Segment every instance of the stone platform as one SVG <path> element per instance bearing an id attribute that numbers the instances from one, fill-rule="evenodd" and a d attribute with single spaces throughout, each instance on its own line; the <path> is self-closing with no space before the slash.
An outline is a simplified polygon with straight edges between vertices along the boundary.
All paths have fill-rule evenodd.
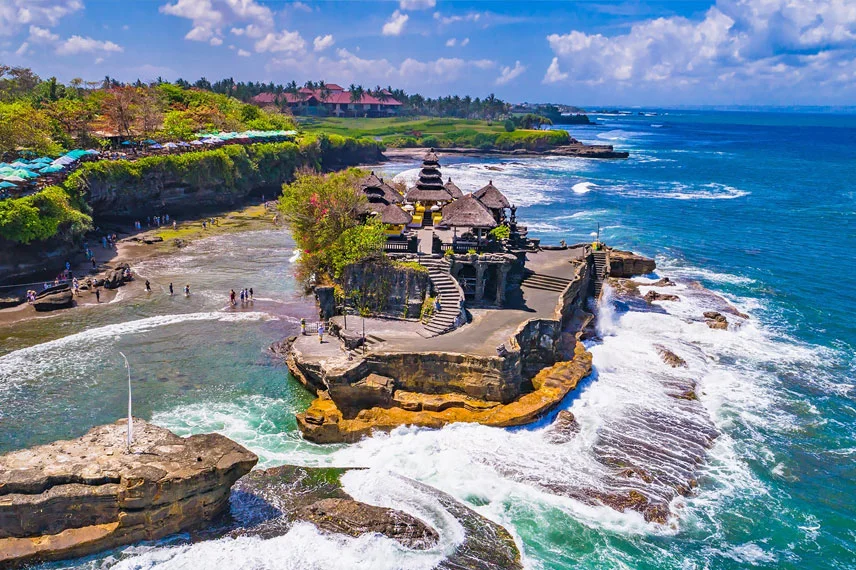
<path id="1" fill-rule="evenodd" d="M 56 442 L 0 456 L 0 567 L 80 556 L 142 540 L 153 540 L 203 525 L 227 509 L 232 484 L 254 467 L 257 456 L 220 434 L 205 434 L 182 438 L 165 429 L 134 418 L 134 440 L 130 454 L 126 449 L 126 420 L 94 428 L 79 439 Z"/>

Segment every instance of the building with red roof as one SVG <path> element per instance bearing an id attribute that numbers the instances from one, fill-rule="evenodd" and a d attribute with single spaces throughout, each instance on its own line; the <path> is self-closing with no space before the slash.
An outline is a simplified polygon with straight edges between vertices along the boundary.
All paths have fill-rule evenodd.
<path id="1" fill-rule="evenodd" d="M 296 94 L 289 92 L 278 94 L 268 92 L 257 95 L 251 99 L 252 103 L 259 106 L 268 106 L 272 105 L 287 108 L 294 114 L 344 116 L 367 116 L 372 117 L 387 116 L 397 114 L 402 107 L 402 103 L 392 97 L 389 91 L 383 90 L 375 94 L 364 92 L 356 101 L 352 97 L 352 93 L 335 84 L 327 84 L 324 90 L 302 87 Z"/>

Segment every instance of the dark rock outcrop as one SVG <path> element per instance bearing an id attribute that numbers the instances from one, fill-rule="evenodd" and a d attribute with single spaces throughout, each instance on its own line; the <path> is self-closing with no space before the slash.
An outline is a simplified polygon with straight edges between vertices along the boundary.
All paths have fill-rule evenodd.
<path id="1" fill-rule="evenodd" d="M 570 440 L 580 431 L 580 427 L 573 413 L 566 410 L 561 410 L 558 414 L 554 422 L 545 432 L 545 438 L 552 443 L 564 443 Z"/>
<path id="2" fill-rule="evenodd" d="M 656 301 L 680 301 L 680 299 L 677 295 L 660 293 L 652 290 L 647 293 L 644 297 L 645 301 L 650 304 Z"/>
<path id="3" fill-rule="evenodd" d="M 322 530 L 358 537 L 368 533 L 378 533 L 393 539 L 407 548 L 421 550 L 430 548 L 436 545 L 439 539 L 437 532 L 420 520 L 400 511 L 369 505 L 352 500 L 340 498 L 327 498 L 299 510 L 298 517 L 314 524 Z"/>
<path id="4" fill-rule="evenodd" d="M 716 330 L 727 330 L 728 326 L 728 322 L 725 316 L 716 311 L 708 311 L 703 314 L 706 323 L 709 328 Z"/>
<path id="5" fill-rule="evenodd" d="M 628 251 L 624 251 L 613 249 L 608 249 L 609 273 L 609 277 L 620 278 L 630 278 L 637 275 L 643 275 L 651 273 L 656 269 L 656 264 L 654 260 Z"/>
<path id="6" fill-rule="evenodd" d="M 418 549 L 430 548 L 438 543 L 439 533 L 426 522 L 398 510 L 372 506 L 355 500 L 342 489 L 340 478 L 351 469 L 298 467 L 286 465 L 265 470 L 255 470 L 236 483 L 232 500 L 232 516 L 238 526 L 227 534 L 234 536 L 259 536 L 267 538 L 285 534 L 295 522 L 309 521 L 323 530 L 357 536 L 368 533 L 377 532 L 401 543 L 405 548 Z M 522 568 L 519 551 L 507 529 L 481 516 L 446 493 L 404 477 L 395 476 L 397 486 L 412 487 L 420 494 L 430 495 L 444 511 L 456 519 L 464 530 L 465 539 L 436 566 L 445 570 L 516 570 Z"/>
<path id="7" fill-rule="evenodd" d="M 103 286 L 108 289 L 114 289 L 123 285 L 128 279 L 125 277 L 129 275 L 130 267 L 127 263 L 120 263 L 106 273 L 103 280 Z"/>
<path id="8" fill-rule="evenodd" d="M 687 365 L 686 361 L 682 358 L 670 350 L 665 347 L 656 344 L 656 349 L 665 363 L 674 368 L 681 367 L 686 367 Z"/>
<path id="9" fill-rule="evenodd" d="M 0 566 L 75 557 L 142 540 L 153 540 L 205 524 L 227 508 L 232 484 L 256 464 L 257 456 L 220 434 L 195 435 L 184 439 L 162 428 L 135 418 L 132 453 L 126 451 L 126 420 L 94 428 L 81 438 L 53 443 L 0 456 Z"/>
<path id="10" fill-rule="evenodd" d="M 9 296 L 0 298 L 0 309 L 10 308 L 22 304 L 20 303 L 26 302 L 24 298 L 17 296 Z"/>
<path id="11" fill-rule="evenodd" d="M 58 286 L 51 287 L 42 291 L 37 294 L 33 305 L 36 311 L 44 312 L 71 307 L 73 304 L 73 292 L 68 284 L 66 283 Z"/>

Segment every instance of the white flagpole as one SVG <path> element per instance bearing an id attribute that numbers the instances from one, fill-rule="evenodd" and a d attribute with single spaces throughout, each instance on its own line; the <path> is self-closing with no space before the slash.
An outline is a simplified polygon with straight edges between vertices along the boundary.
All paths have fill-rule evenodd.
<path id="1" fill-rule="evenodd" d="M 131 376 L 129 363 L 125 355 L 120 350 L 120 354 L 123 358 L 125 362 L 125 366 L 128 371 L 128 411 L 127 434 L 127 447 L 129 452 L 133 438 L 132 415 L 132 403 L 131 380 Z"/>

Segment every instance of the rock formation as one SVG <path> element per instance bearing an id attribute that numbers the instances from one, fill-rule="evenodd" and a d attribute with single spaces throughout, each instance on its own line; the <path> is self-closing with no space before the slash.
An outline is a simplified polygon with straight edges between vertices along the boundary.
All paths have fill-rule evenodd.
<path id="1" fill-rule="evenodd" d="M 685 360 L 670 350 L 663 346 L 659 345 L 655 345 L 655 347 L 665 363 L 674 368 L 688 366 Z"/>
<path id="2" fill-rule="evenodd" d="M 75 557 L 142 540 L 153 540 L 205 524 L 228 507 L 231 485 L 256 465 L 257 456 L 220 434 L 195 435 L 184 439 L 162 428 L 135 418 L 132 453 L 126 451 L 126 420 L 94 428 L 81 438 L 53 443 L 0 456 L 0 566 Z"/>
<path id="3" fill-rule="evenodd" d="M 572 439 L 580 431 L 580 427 L 573 413 L 566 410 L 561 410 L 554 421 L 545 432 L 545 438 L 548 442 L 559 444 L 564 443 Z"/>
<path id="4" fill-rule="evenodd" d="M 369 533 L 378 533 L 394 539 L 407 548 L 421 550 L 431 548 L 437 544 L 439 537 L 436 531 L 417 518 L 397 510 L 374 506 L 343 498 L 328 498 L 316 502 L 302 509 L 298 514 L 299 518 L 311 522 L 323 530 L 357 537 Z"/>
<path id="5" fill-rule="evenodd" d="M 44 312 L 71 307 L 73 304 L 73 291 L 68 283 L 49 288 L 37 294 L 33 305 L 36 311 Z"/>
<path id="6" fill-rule="evenodd" d="M 265 538 L 282 535 L 297 521 L 309 521 L 323 530 L 355 536 L 376 532 L 395 540 L 406 548 L 417 549 L 431 548 L 437 544 L 439 533 L 424 521 L 398 510 L 373 506 L 355 500 L 342 489 L 340 478 L 350 469 L 300 467 L 287 465 L 264 470 L 255 470 L 236 483 L 232 503 L 232 517 L 238 528 L 226 529 L 229 536 L 259 536 Z M 417 492 L 429 495 L 438 502 L 441 508 L 458 522 L 464 530 L 465 539 L 437 566 L 441 569 L 458 570 L 465 568 L 475 570 L 515 570 L 521 568 L 520 554 L 511 536 L 506 529 L 479 515 L 447 494 L 407 478 L 396 475 L 396 486 L 411 487 Z"/>
<path id="7" fill-rule="evenodd" d="M 0 298 L 0 309 L 8 308 L 16 306 L 26 301 L 23 297 L 17 296 L 8 296 Z"/>
<path id="8" fill-rule="evenodd" d="M 392 404 L 386 407 L 377 406 L 361 409 L 351 417 L 346 416 L 328 392 L 321 390 L 306 412 L 296 415 L 298 426 L 306 439 L 318 443 L 355 442 L 375 430 L 389 431 L 401 425 L 412 425 L 437 428 L 456 422 L 473 422 L 500 427 L 523 425 L 536 419 L 557 405 L 579 381 L 591 372 L 591 355 L 581 343 L 577 343 L 574 358 L 543 369 L 531 381 L 534 389 L 505 404 L 498 401 L 489 401 L 458 393 L 435 394 L 398 390 L 393 391 Z"/>
<path id="9" fill-rule="evenodd" d="M 643 275 L 651 273 L 656 269 L 656 264 L 654 260 L 628 251 L 624 251 L 613 249 L 608 249 L 609 271 L 609 276 L 616 278 L 630 278 L 637 275 Z"/>
<path id="10" fill-rule="evenodd" d="M 680 299 L 677 295 L 660 293 L 656 291 L 652 290 L 647 293 L 644 297 L 645 301 L 650 304 L 656 301 L 680 301 Z"/>
<path id="11" fill-rule="evenodd" d="M 725 316 L 716 311 L 708 311 L 703 314 L 706 323 L 709 328 L 717 330 L 727 330 L 728 326 L 728 322 Z"/>
<path id="12" fill-rule="evenodd" d="M 114 289 L 123 285 L 127 281 L 126 276 L 130 274 L 130 266 L 126 263 L 121 263 L 116 265 L 113 269 L 106 272 L 104 276 L 103 286 L 108 289 Z"/>

